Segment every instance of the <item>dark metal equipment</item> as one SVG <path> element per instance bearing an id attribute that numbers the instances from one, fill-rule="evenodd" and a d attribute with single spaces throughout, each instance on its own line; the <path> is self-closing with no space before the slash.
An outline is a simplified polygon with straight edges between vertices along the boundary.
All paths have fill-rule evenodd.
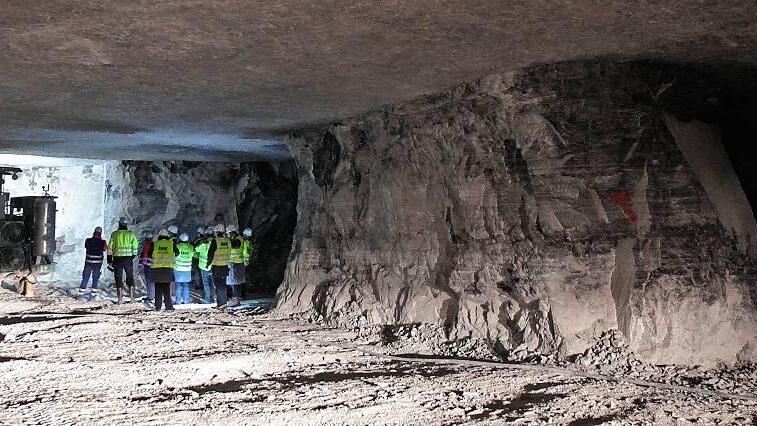
<path id="1" fill-rule="evenodd" d="M 3 207 L 3 213 L 0 217 L 0 272 L 33 272 L 37 274 L 46 274 L 54 271 L 54 254 L 56 247 L 55 237 L 56 197 L 48 195 L 46 190 L 44 195 L 38 196 L 10 197 L 9 193 L 2 191 L 7 176 L 17 179 L 21 169 L 9 167 L 0 167 L 0 201 Z"/>

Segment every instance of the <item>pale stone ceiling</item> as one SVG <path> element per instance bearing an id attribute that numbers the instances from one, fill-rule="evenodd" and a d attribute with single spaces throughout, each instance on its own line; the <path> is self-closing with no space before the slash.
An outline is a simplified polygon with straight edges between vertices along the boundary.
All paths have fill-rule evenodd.
<path id="1" fill-rule="evenodd" d="M 586 58 L 655 59 L 679 62 L 742 62 L 757 64 L 757 3 L 753 0 L 726 1 L 582 0 L 479 1 L 251 0 L 181 1 L 3 0 L 0 13 L 0 152 L 119 159 L 237 159 L 253 156 L 275 159 L 289 156 L 274 135 L 279 131 L 351 115 L 487 74 L 534 64 Z"/>

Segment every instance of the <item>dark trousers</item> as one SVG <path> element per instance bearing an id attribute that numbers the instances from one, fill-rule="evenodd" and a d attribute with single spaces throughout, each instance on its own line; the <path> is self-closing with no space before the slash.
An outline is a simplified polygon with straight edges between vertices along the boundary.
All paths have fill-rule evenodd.
<path id="1" fill-rule="evenodd" d="M 224 306 L 227 301 L 227 292 L 226 279 L 229 273 L 228 266 L 212 266 L 213 279 L 216 291 L 216 300 L 217 306 Z"/>
<path id="2" fill-rule="evenodd" d="M 215 296 L 215 288 L 212 271 L 207 271 L 201 270 L 200 273 L 201 273 L 202 283 L 204 291 L 204 303 L 213 303 Z"/>
<path id="3" fill-rule="evenodd" d="M 160 310 L 164 301 L 166 310 L 173 310 L 173 304 L 171 298 L 170 283 L 161 283 L 155 282 L 155 306 L 156 310 Z"/>
<path id="4" fill-rule="evenodd" d="M 131 289 L 134 285 L 134 276 L 133 257 L 129 256 L 124 257 L 114 257 L 114 263 L 113 263 L 116 288 L 122 288 L 124 276 L 125 274 L 126 284 Z"/>
<path id="5" fill-rule="evenodd" d="M 86 289 L 88 285 L 91 275 L 92 283 L 92 288 L 97 290 L 99 283 L 99 279 L 101 275 L 102 263 L 91 263 L 85 262 L 85 264 L 82 276 L 82 280 L 80 284 L 80 289 Z"/>
<path id="6" fill-rule="evenodd" d="M 231 290 L 231 296 L 237 298 L 241 298 L 242 294 L 243 284 L 238 284 L 240 285 L 235 285 L 229 286 Z"/>

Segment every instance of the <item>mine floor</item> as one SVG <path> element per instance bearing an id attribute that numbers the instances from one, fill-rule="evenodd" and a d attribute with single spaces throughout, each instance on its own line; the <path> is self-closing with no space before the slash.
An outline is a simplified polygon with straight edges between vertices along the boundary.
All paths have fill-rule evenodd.
<path id="1" fill-rule="evenodd" d="M 392 357 L 389 349 L 357 332 L 334 329 L 272 314 L 182 309 L 171 312 L 147 312 L 141 304 L 115 305 L 109 302 L 82 302 L 59 296 L 24 297 L 0 290 L 0 424 L 396 424 L 400 425 L 465 424 L 682 424 L 695 423 L 752 424 L 757 422 L 757 399 L 752 392 L 735 395 L 724 392 L 662 388 L 646 382 L 630 383 L 623 378 L 594 376 L 579 368 L 500 364 L 406 355 Z M 741 373 L 749 388 L 757 381 L 753 372 Z"/>

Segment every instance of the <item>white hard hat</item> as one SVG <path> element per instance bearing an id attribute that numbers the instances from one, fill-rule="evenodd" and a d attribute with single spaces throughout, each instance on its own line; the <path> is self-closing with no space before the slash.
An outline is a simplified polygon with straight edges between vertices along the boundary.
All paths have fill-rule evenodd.
<path id="1" fill-rule="evenodd" d="M 238 232 L 238 227 L 235 225 L 228 225 L 226 228 L 226 232 Z"/>
<path id="2" fill-rule="evenodd" d="M 178 227 L 175 225 L 170 225 L 168 228 L 168 232 L 172 234 L 177 234 L 178 232 Z"/>
<path id="3" fill-rule="evenodd" d="M 252 235 L 252 229 L 248 228 L 245 228 L 243 231 L 243 235 L 246 237 L 251 237 Z"/>
<path id="4" fill-rule="evenodd" d="M 161 229 L 158 234 L 159 237 L 166 237 L 170 236 L 169 231 L 165 229 Z"/>
<path id="5" fill-rule="evenodd" d="M 182 233 L 179 237 L 179 240 L 183 242 L 185 242 L 189 241 L 189 237 L 186 233 Z"/>
<path id="6" fill-rule="evenodd" d="M 128 222 L 127 218 L 123 217 L 120 217 L 119 220 L 119 225 L 127 225 L 128 223 Z"/>
<path id="7" fill-rule="evenodd" d="M 225 229 L 224 225 L 222 224 L 217 224 L 215 227 L 215 232 L 218 233 L 223 233 Z"/>
<path id="8" fill-rule="evenodd" d="M 214 234 L 214 227 L 212 226 L 208 226 L 205 230 L 205 234 L 207 235 L 211 235 Z"/>
<path id="9" fill-rule="evenodd" d="M 197 234 L 201 235 L 205 233 L 206 228 L 204 227 L 198 227 L 196 233 L 197 231 Z"/>

